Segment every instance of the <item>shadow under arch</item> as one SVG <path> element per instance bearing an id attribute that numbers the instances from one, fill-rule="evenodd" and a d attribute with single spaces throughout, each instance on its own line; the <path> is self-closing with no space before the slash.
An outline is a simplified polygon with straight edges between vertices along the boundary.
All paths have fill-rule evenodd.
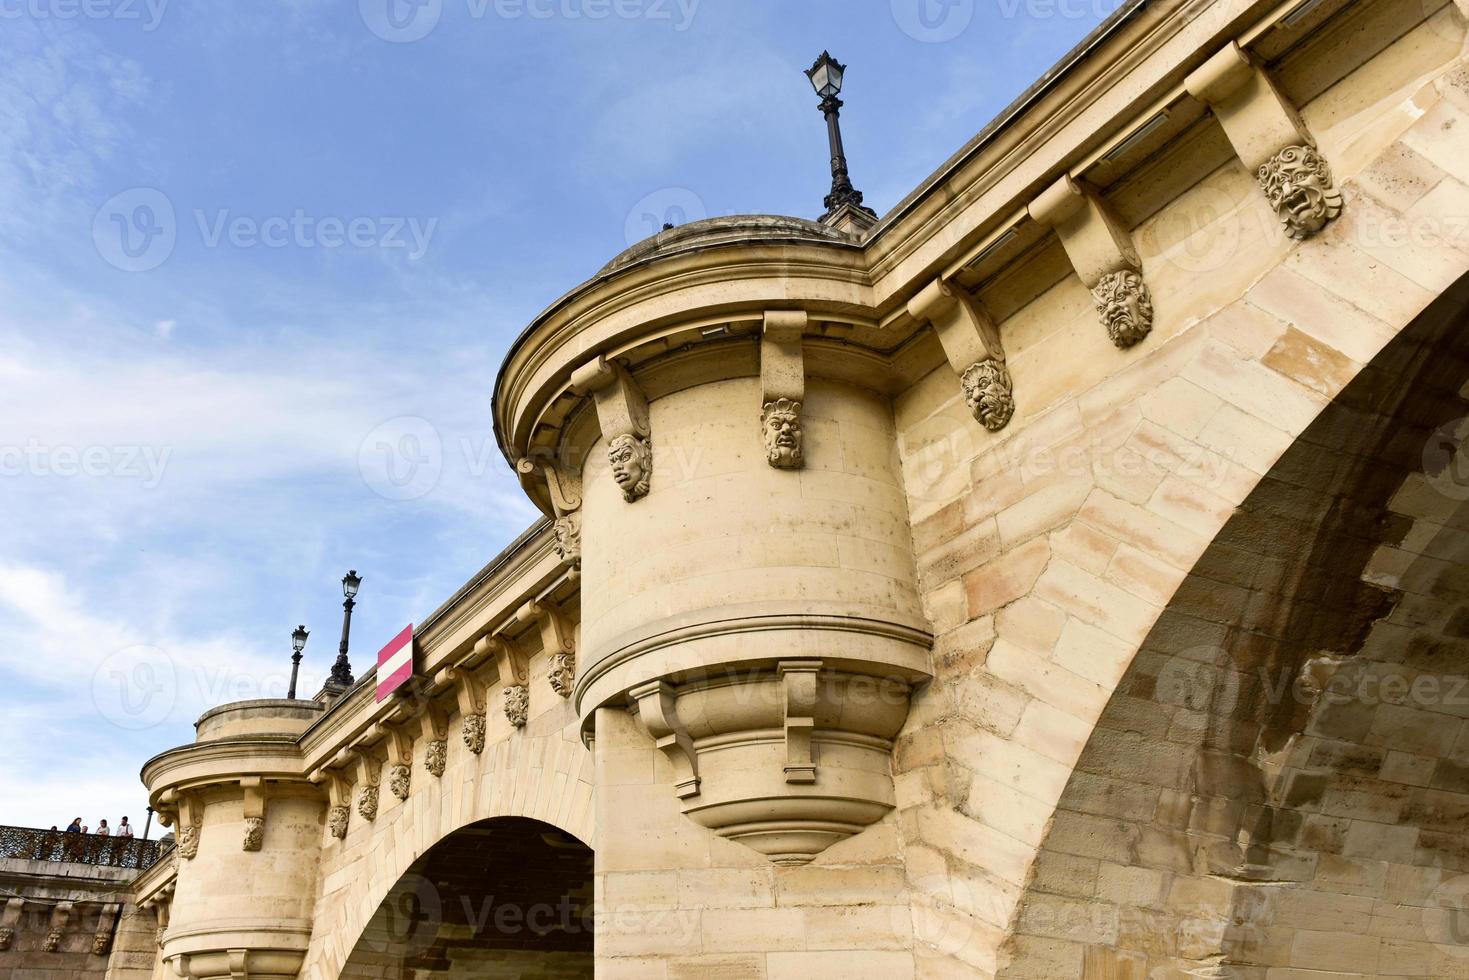
<path id="1" fill-rule="evenodd" d="M 339 976 L 345 980 L 408 980 L 431 976 L 493 978 L 590 978 L 593 974 L 593 852 L 585 843 L 563 830 L 537 820 L 520 817 L 496 817 L 463 826 L 443 838 L 418 858 L 392 886 L 363 930 Z"/>
<path id="2" fill-rule="evenodd" d="M 1378 354 L 1314 421 L 1241 504 L 1184 580 L 1144 641 L 1094 729 L 1060 800 L 1001 957 L 1000 977 L 1075 976 L 1127 980 L 1158 976 L 1253 977 L 1316 970 L 1335 976 L 1469 976 L 1469 698 L 1469 281 L 1460 279 Z"/>

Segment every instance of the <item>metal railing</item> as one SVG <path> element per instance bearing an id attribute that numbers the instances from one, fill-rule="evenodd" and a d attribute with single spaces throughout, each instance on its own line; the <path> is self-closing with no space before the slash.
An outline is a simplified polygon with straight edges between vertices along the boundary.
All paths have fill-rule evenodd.
<path id="1" fill-rule="evenodd" d="M 167 849 L 160 841 L 5 826 L 0 826 L 0 859 L 7 858 L 129 868 L 144 870 L 155 864 Z"/>

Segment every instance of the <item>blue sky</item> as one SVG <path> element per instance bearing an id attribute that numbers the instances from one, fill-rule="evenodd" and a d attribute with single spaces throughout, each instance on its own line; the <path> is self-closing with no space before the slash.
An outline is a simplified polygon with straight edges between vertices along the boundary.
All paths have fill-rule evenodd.
<path id="1" fill-rule="evenodd" d="M 359 669 L 404 623 L 421 620 L 535 517 L 492 443 L 489 409 L 494 372 L 509 342 L 537 312 L 661 222 L 747 212 L 818 216 L 829 181 L 823 123 L 803 71 L 824 47 L 849 64 L 843 122 L 854 181 L 880 213 L 896 203 L 1117 5 L 1118 0 L 40 0 L 0 0 L 0 623 L 6 723 L 0 731 L 0 823 L 40 826 L 128 814 L 141 823 L 145 801 L 136 773 L 147 756 L 192 738 L 192 722 L 209 704 L 285 693 L 292 627 L 310 627 L 301 688 L 314 694 L 335 656 L 343 572 L 354 567 L 365 576 L 352 636 Z"/>

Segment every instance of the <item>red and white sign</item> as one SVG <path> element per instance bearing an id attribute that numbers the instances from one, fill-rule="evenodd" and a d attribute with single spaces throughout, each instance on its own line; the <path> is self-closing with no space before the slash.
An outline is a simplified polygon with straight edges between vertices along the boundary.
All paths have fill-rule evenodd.
<path id="1" fill-rule="evenodd" d="M 410 679 L 414 675 L 413 652 L 413 625 L 410 624 L 378 653 L 376 676 L 376 701 L 381 702 Z"/>

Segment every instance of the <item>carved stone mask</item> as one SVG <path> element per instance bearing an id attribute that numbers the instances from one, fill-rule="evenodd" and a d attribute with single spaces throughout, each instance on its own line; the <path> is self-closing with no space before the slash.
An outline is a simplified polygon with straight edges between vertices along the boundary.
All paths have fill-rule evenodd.
<path id="1" fill-rule="evenodd" d="M 966 403 L 976 420 L 992 431 L 997 431 L 1005 427 L 1013 416 L 1015 408 L 1012 379 L 1004 363 L 990 358 L 970 366 L 961 377 Z"/>
<path id="2" fill-rule="evenodd" d="M 1146 337 L 1153 327 L 1154 311 L 1150 293 L 1140 274 L 1130 269 L 1106 274 L 1093 291 L 1093 299 L 1102 321 L 1114 343 L 1120 348 L 1131 347 Z"/>
<path id="3" fill-rule="evenodd" d="M 762 412 L 762 429 L 768 460 L 771 466 L 784 469 L 798 469 L 803 463 L 802 429 L 800 415 L 801 403 L 781 398 L 765 405 Z"/>
<path id="4" fill-rule="evenodd" d="M 1288 146 L 1260 167 L 1258 178 L 1270 204 L 1276 211 L 1290 236 L 1301 240 L 1315 234 L 1342 212 L 1342 196 L 1334 186 L 1331 170 L 1325 158 L 1314 148 L 1307 146 Z"/>
<path id="5" fill-rule="evenodd" d="M 609 445 L 608 456 L 614 479 L 622 490 L 626 501 L 633 502 L 649 493 L 651 470 L 651 450 L 649 441 L 630 434 L 623 434 L 614 438 Z"/>

